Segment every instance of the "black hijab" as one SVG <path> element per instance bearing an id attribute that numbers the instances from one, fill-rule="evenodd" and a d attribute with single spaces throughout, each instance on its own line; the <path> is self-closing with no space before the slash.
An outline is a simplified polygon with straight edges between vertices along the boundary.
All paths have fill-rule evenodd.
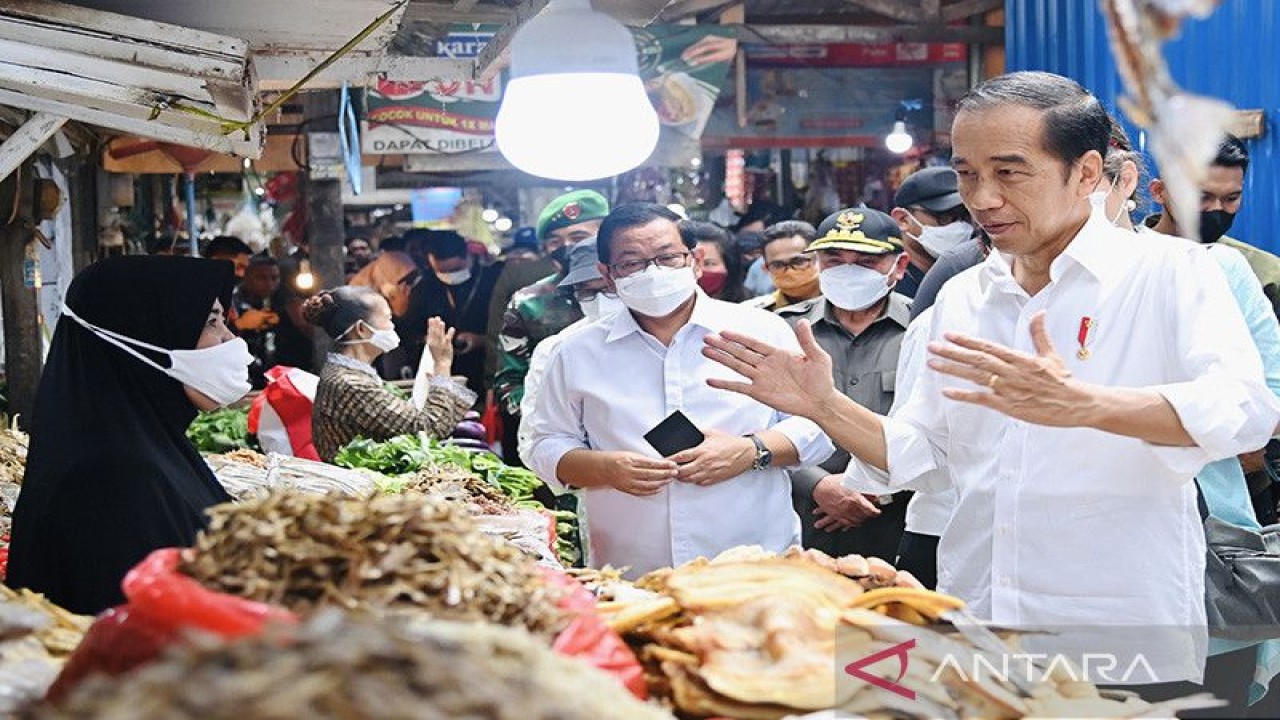
<path id="1" fill-rule="evenodd" d="M 74 612 L 93 614 L 122 602 L 121 580 L 127 571 L 155 548 L 190 545 L 205 524 L 204 509 L 230 499 L 184 433 L 197 411 L 185 395 L 182 384 L 104 340 L 66 316 L 57 325 L 35 403 L 28 463 L 14 515 L 7 584 L 42 592 L 54 602 Z M 166 349 L 194 349 L 216 298 L 228 308 L 235 272 L 230 262 L 159 256 L 126 256 L 103 260 L 83 270 L 69 286 L 65 304 L 85 322 Z M 142 351 L 163 366 L 169 365 L 166 357 Z"/>

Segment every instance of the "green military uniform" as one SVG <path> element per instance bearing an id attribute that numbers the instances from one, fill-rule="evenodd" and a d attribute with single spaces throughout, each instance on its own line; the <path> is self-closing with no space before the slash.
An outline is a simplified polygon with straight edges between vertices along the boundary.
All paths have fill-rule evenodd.
<path id="1" fill-rule="evenodd" d="M 508 307 L 516 293 L 559 271 L 555 262 L 549 258 L 538 259 L 516 262 L 506 262 L 497 280 L 488 310 L 487 336 L 489 351 L 486 357 L 486 370 L 491 377 L 496 375 L 500 368 L 499 348 L 499 340 Z"/>
<path id="2" fill-rule="evenodd" d="M 508 307 L 499 339 L 500 365 L 495 381 L 495 393 L 505 410 L 512 415 L 518 415 L 524 389 L 524 382 L 534 350 L 541 341 L 560 332 L 584 316 L 574 297 L 557 286 L 563 276 L 557 273 L 517 292 Z"/>
<path id="3" fill-rule="evenodd" d="M 558 333 L 584 316 L 572 294 L 558 287 L 564 271 L 557 268 L 554 273 L 515 293 L 506 308 L 496 343 L 499 360 L 494 382 L 495 395 L 505 412 L 517 417 L 523 394 L 524 382 L 535 346 L 547 337 Z M 549 232 L 595 219 L 602 219 L 609 214 L 608 200 L 593 190 L 579 190 L 562 195 L 547 205 L 539 216 L 536 231 L 540 240 L 545 241 Z"/>

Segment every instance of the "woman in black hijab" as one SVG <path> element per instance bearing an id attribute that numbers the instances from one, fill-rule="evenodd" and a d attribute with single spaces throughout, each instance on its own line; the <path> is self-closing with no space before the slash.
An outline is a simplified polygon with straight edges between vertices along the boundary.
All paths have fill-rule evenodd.
<path id="1" fill-rule="evenodd" d="M 184 433 L 198 412 L 236 401 L 248 391 L 248 350 L 222 323 L 235 278 L 232 263 L 177 257 L 129 256 L 106 259 L 87 268 L 71 282 L 37 394 L 26 473 L 14 514 L 7 585 L 30 588 L 75 613 L 94 614 L 122 602 L 121 580 L 128 570 L 156 548 L 190 545 L 205 524 L 204 509 L 230 499 Z"/>

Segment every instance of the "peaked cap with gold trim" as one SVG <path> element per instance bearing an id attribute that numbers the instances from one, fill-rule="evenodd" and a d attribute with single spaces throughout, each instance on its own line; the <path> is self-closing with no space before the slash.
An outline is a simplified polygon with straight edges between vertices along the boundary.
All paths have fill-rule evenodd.
<path id="1" fill-rule="evenodd" d="M 866 208 L 847 208 L 828 216 L 819 226 L 816 238 L 804 251 L 812 252 L 828 249 L 844 249 L 870 254 L 885 254 L 902 252 L 904 248 L 899 227 L 889 215 L 877 210 Z"/>

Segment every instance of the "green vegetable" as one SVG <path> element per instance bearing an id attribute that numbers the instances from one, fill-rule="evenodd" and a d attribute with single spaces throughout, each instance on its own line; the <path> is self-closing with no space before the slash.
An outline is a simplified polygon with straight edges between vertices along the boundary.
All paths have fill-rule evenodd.
<path id="1" fill-rule="evenodd" d="M 381 443 L 366 439 L 356 439 L 342 448 L 335 457 L 334 464 L 347 468 L 371 470 L 389 476 L 408 475 L 428 467 L 453 466 L 472 473 L 501 490 L 518 507 L 542 511 L 546 509 L 533 495 L 543 482 L 530 470 L 508 466 L 493 454 L 475 452 L 430 440 L 425 445 L 417 435 L 404 435 Z M 577 541 L 578 533 L 576 513 L 562 509 L 552 512 L 557 521 L 558 553 L 567 566 L 578 561 Z M 387 492 L 398 492 L 405 483 L 391 477 L 379 481 L 379 486 Z"/>
<path id="2" fill-rule="evenodd" d="M 250 437 L 248 430 L 248 410 L 228 408 L 200 414 L 187 429 L 187 436 L 199 451 L 207 453 L 224 453 L 242 449 L 262 451 L 255 439 Z"/>

